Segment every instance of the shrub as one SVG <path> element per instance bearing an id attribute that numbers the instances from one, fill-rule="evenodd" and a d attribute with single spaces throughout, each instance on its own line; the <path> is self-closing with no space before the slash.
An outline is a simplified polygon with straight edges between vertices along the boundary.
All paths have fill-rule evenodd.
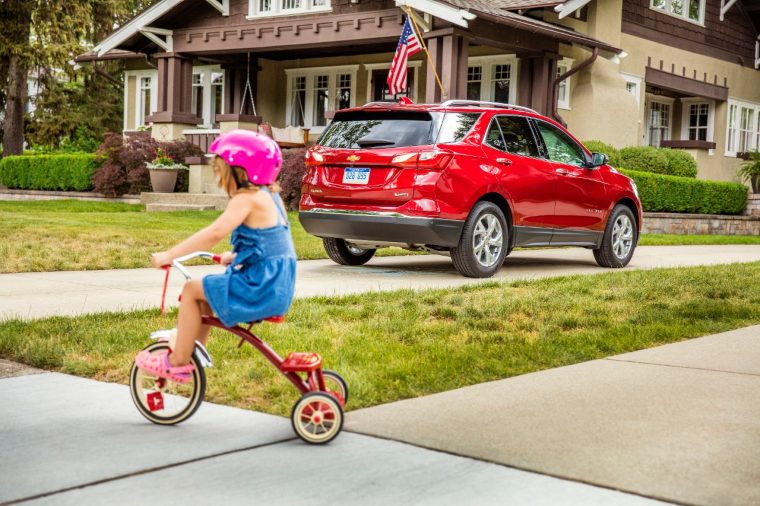
<path id="1" fill-rule="evenodd" d="M 697 162 L 690 154 L 682 150 L 665 148 L 661 150 L 664 153 L 668 160 L 668 168 L 667 174 L 677 176 L 692 178 L 696 178 L 697 174 Z"/>
<path id="2" fill-rule="evenodd" d="M 661 174 L 685 177 L 695 178 L 697 173 L 697 164 L 693 157 L 684 151 L 665 148 L 657 148 L 649 146 L 625 147 L 619 151 L 618 166 L 629 170 L 643 171 Z"/>
<path id="3" fill-rule="evenodd" d="M 305 161 L 305 157 L 306 149 L 302 148 L 298 148 L 283 151 L 283 165 L 279 180 L 282 189 L 281 196 L 288 210 L 298 210 L 299 200 L 300 202 L 302 180 L 306 170 Z"/>
<path id="4" fill-rule="evenodd" d="M 619 152 L 617 149 L 610 145 L 598 140 L 589 140 L 587 141 L 583 141 L 583 143 L 587 149 L 589 149 L 592 153 L 595 152 L 602 153 L 608 155 L 609 159 L 609 164 L 615 167 L 619 165 Z"/>
<path id="5" fill-rule="evenodd" d="M 91 182 L 93 174 L 102 162 L 102 158 L 91 154 L 66 154 L 64 155 L 33 155 L 9 156 L 0 160 L 0 183 L 12 189 L 45 190 L 76 191 L 86 191 L 92 188 Z"/>
<path id="6" fill-rule="evenodd" d="M 668 160 L 666 156 L 660 149 L 648 146 L 625 147 L 619 151 L 619 166 L 629 170 L 642 171 L 665 174 L 667 170 Z"/>
<path id="7" fill-rule="evenodd" d="M 150 176 L 145 163 L 151 161 L 155 156 L 157 148 L 161 148 L 174 159 L 183 163 L 187 156 L 199 156 L 203 154 L 201 149 L 189 142 L 183 140 L 161 143 L 152 138 L 148 132 L 141 132 L 129 135 L 126 139 L 119 133 L 108 133 L 97 152 L 107 159 L 93 177 L 93 184 L 96 190 L 110 196 L 116 196 L 128 193 L 137 193 L 150 190 Z M 186 192 L 188 183 L 187 171 L 180 171 L 175 189 Z"/>
<path id="8" fill-rule="evenodd" d="M 683 177 L 654 174 L 646 172 L 627 170 L 620 170 L 624 174 L 633 179 L 636 183 L 644 211 L 707 214 L 741 214 L 745 208 L 747 201 L 747 189 L 743 184 L 725 182 L 707 181 Z"/>

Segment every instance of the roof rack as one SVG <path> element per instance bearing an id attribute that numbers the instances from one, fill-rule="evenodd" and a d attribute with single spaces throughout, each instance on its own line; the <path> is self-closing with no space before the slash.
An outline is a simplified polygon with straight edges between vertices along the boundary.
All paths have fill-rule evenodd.
<path id="1" fill-rule="evenodd" d="M 458 100 L 454 99 L 446 101 L 441 104 L 441 107 L 471 106 L 483 107 L 504 108 L 539 114 L 538 112 L 530 108 L 516 105 L 495 102 L 468 100 Z"/>

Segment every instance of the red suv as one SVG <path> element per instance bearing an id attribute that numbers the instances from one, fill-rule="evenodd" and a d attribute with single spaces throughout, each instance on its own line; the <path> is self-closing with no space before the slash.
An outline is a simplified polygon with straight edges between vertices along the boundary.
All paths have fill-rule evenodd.
<path id="1" fill-rule="evenodd" d="M 450 255 L 457 270 L 467 277 L 491 277 L 500 267 L 513 247 L 579 246 L 591 249 L 599 266 L 622 267 L 629 263 L 637 243 L 643 217 L 635 183 L 608 165 L 606 155 L 590 152 L 560 125 L 530 109 L 505 104 L 452 100 L 439 105 L 376 103 L 338 112 L 315 146 L 307 151 L 299 218 L 307 232 L 322 238 L 329 257 L 341 265 L 360 265 L 370 260 L 377 248 L 393 246 Z"/>

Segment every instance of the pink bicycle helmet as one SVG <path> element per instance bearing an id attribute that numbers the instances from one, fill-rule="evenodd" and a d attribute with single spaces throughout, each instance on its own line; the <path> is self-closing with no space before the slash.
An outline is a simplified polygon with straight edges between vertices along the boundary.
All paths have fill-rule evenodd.
<path id="1" fill-rule="evenodd" d="M 274 183 L 281 169 L 282 163 L 282 153 L 277 143 L 272 138 L 248 130 L 236 129 L 224 133 L 215 139 L 209 148 L 209 152 L 220 156 L 228 165 L 240 167 L 244 169 L 251 183 L 257 185 L 268 185 Z"/>

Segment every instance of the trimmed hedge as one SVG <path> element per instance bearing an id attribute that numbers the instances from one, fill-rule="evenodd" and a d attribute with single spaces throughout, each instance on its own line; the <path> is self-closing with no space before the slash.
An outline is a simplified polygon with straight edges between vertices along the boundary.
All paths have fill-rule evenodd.
<path id="1" fill-rule="evenodd" d="M 644 171 L 654 173 L 692 178 L 696 178 L 697 172 L 697 164 L 695 159 L 686 152 L 667 148 L 657 148 L 649 146 L 635 146 L 621 149 L 618 153 L 617 160 L 620 167 L 624 167 L 630 170 Z"/>
<path id="2" fill-rule="evenodd" d="M 8 156 L 0 160 L 0 183 L 11 189 L 44 190 L 77 191 L 86 191 L 92 189 L 92 175 L 102 162 L 102 158 L 92 154 L 63 154 L 59 155 L 32 155 Z"/>
<path id="3" fill-rule="evenodd" d="M 631 170 L 620 169 L 620 172 L 633 179 L 636 183 L 644 211 L 659 212 L 710 214 L 725 214 L 730 215 L 741 214 L 746 207 L 747 199 L 747 189 L 744 185 L 737 183 L 698 180 L 685 177 L 663 175 Z"/>

